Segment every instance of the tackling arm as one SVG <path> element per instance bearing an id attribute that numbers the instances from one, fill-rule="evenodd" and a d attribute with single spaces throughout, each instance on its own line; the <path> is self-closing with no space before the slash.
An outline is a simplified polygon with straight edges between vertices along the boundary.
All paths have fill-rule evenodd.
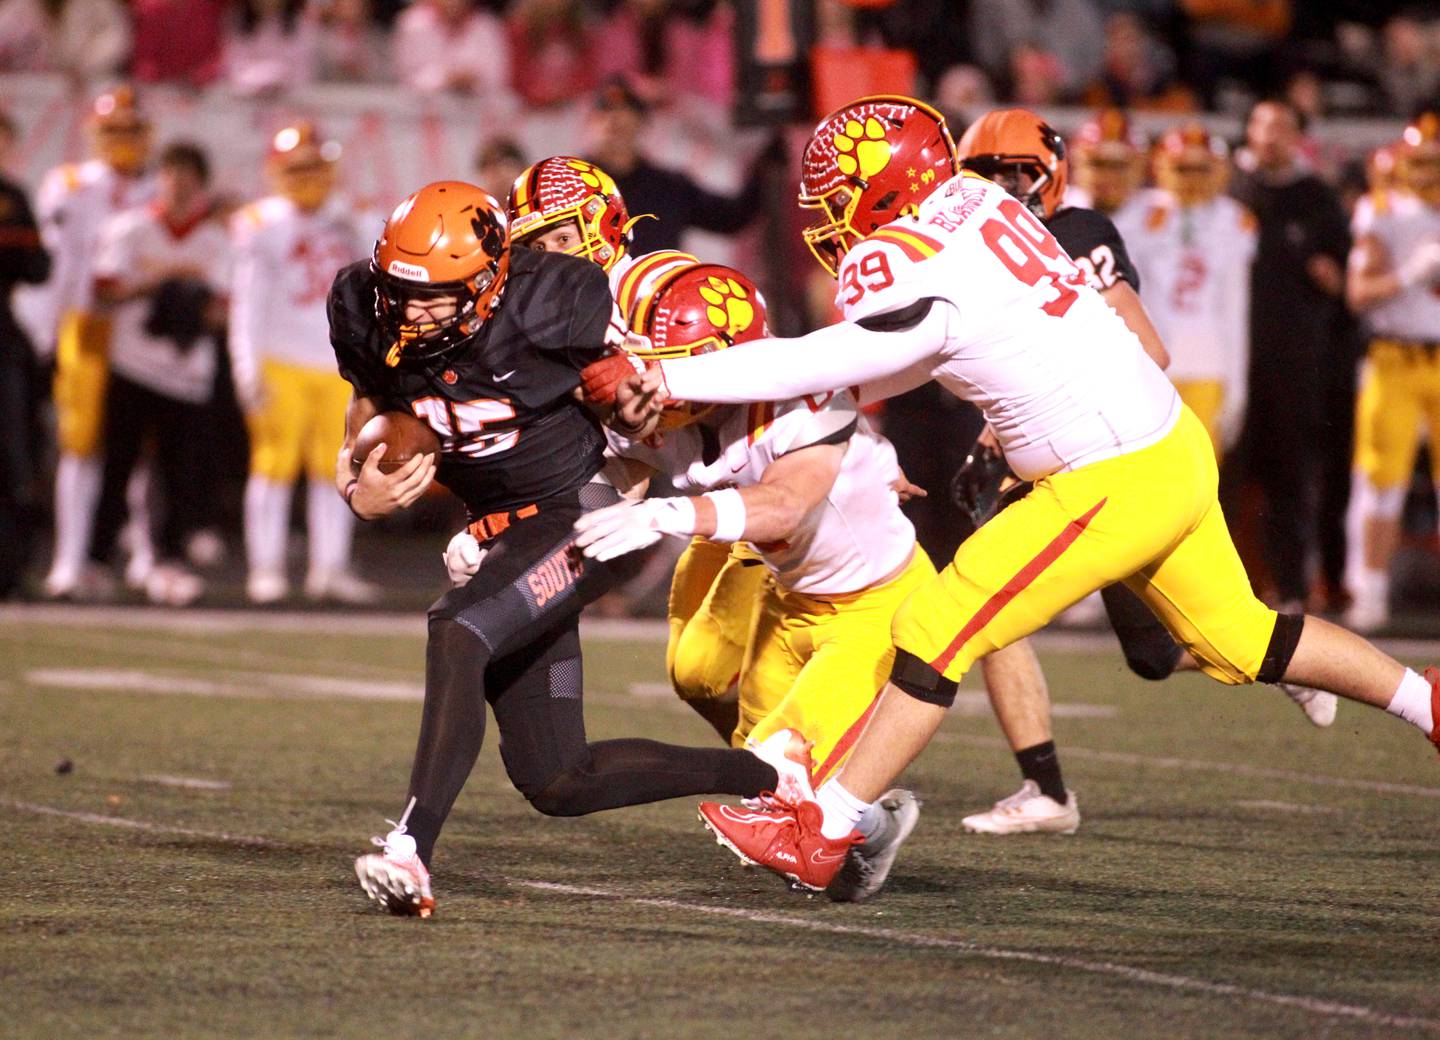
<path id="1" fill-rule="evenodd" d="M 907 328 L 891 331 L 873 331 L 853 322 L 840 322 L 799 338 L 758 340 L 701 356 L 659 362 L 664 383 L 660 398 L 721 403 L 785 400 L 847 386 L 871 384 L 919 366 L 921 362 L 939 357 L 950 335 L 952 307 L 936 300 L 922 320 Z"/>

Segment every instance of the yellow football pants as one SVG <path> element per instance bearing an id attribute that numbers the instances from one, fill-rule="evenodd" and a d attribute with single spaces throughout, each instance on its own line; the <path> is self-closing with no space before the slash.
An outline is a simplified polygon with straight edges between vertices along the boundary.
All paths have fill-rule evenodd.
<path id="1" fill-rule="evenodd" d="M 1217 459 L 1223 459 L 1223 447 L 1220 434 L 1219 423 L 1225 397 L 1224 384 L 1218 380 L 1176 380 L 1175 388 L 1182 401 L 1197 417 L 1205 428 L 1211 440 Z"/>
<path id="2" fill-rule="evenodd" d="M 1433 477 L 1440 484 L 1440 451 L 1435 450 L 1440 438 L 1440 351 L 1378 338 L 1371 343 L 1363 369 L 1356 414 L 1355 467 L 1378 489 L 1384 490 L 1407 484 L 1412 474 L 1423 427 L 1430 431 Z"/>
<path id="3" fill-rule="evenodd" d="M 745 543 L 718 543 L 696 536 L 678 560 L 672 580 L 668 605 L 669 637 L 666 653 L 667 673 L 677 694 L 686 701 L 709 700 L 722 697 L 738 677 L 757 601 L 770 576 L 757 554 Z"/>
<path id="4" fill-rule="evenodd" d="M 63 316 L 58 330 L 53 395 L 57 418 L 57 436 L 59 449 L 64 454 L 88 458 L 99 455 L 104 421 L 104 403 L 108 381 L 108 344 L 112 323 L 107 316 L 81 311 L 72 311 Z"/>
<path id="5" fill-rule="evenodd" d="M 264 397 L 261 409 L 246 418 L 251 440 L 251 473 L 280 484 L 294 483 L 303 471 L 311 480 L 333 480 L 338 452 L 344 438 L 346 413 L 351 393 L 349 384 L 333 370 L 293 365 L 267 358 L 260 361 Z"/>
<path id="6" fill-rule="evenodd" d="M 1218 477 L 1214 451 L 1201 423 L 1187 407 L 1168 436 L 1150 447 L 1037 481 L 1030 493 L 1001 512 L 960 546 L 952 563 L 904 604 L 894 622 L 896 645 L 956 681 L 980 658 L 1041 628 L 1059 612 L 1099 588 L 1120 580 L 1137 593 L 1211 677 L 1233 685 L 1253 681 L 1263 663 L 1277 616 L 1257 600 L 1230 537 L 1217 498 Z"/>
<path id="7" fill-rule="evenodd" d="M 747 735 L 760 742 L 782 729 L 791 729 L 813 743 L 814 779 L 818 785 L 842 764 L 890 673 L 895 653 L 890 627 L 896 612 L 912 595 L 935 579 L 935 568 L 918 544 L 908 567 L 888 583 L 843 597 L 823 598 L 788 592 L 771 582 L 760 603 L 740 679 L 740 721 L 734 742 L 738 747 Z"/>

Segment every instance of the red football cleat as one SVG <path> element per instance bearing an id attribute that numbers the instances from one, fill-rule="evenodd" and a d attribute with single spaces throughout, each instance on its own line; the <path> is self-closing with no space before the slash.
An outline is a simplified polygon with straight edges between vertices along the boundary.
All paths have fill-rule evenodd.
<path id="1" fill-rule="evenodd" d="M 799 805 L 755 811 L 741 807 L 705 802 L 699 808 L 700 820 L 715 834 L 718 843 L 727 847 L 746 863 L 764 867 L 782 875 L 797 885 L 816 891 L 823 891 L 839 872 L 851 847 L 864 841 L 857 831 L 841 839 L 826 839 L 820 831 L 824 813 L 815 801 L 803 801 Z"/>
<path id="2" fill-rule="evenodd" d="M 1440 752 L 1440 668 L 1429 668 L 1424 673 L 1424 677 L 1431 685 L 1432 732 L 1428 735 L 1431 742 Z"/>

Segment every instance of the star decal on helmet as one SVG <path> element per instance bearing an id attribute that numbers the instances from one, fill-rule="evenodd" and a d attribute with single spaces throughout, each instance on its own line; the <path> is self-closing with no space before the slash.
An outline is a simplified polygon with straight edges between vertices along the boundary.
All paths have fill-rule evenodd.
<path id="1" fill-rule="evenodd" d="M 711 324 L 724 331 L 727 338 L 733 338 L 750 327 L 755 317 L 755 310 L 744 287 L 735 278 L 721 278 L 713 275 L 707 278 L 707 284 L 699 287 L 699 294 L 707 305 L 706 315 Z"/>
<path id="2" fill-rule="evenodd" d="M 890 144 L 886 139 L 884 125 L 874 116 L 868 116 L 863 125 L 856 118 L 847 121 L 841 132 L 835 133 L 834 145 L 838 153 L 837 164 L 842 173 L 867 179 L 884 170 L 891 158 Z"/>

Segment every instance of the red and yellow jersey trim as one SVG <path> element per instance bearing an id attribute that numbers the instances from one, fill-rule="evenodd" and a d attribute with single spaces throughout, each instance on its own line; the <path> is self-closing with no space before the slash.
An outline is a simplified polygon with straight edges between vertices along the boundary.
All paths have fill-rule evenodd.
<path id="1" fill-rule="evenodd" d="M 691 264 L 699 262 L 694 256 L 679 250 L 660 250 L 639 256 L 622 275 L 615 289 L 615 299 L 623 317 L 633 328 L 635 324 L 635 312 L 642 293 L 650 285 L 650 277 L 666 266 L 681 263 Z"/>
<path id="2" fill-rule="evenodd" d="M 874 232 L 866 238 L 866 242 L 877 242 L 897 246 L 911 262 L 919 262 L 937 255 L 943 247 L 940 242 L 918 231 L 891 226 L 886 226 Z"/>
<path id="3" fill-rule="evenodd" d="M 747 420 L 750 430 L 747 436 L 747 446 L 753 447 L 775 422 L 775 402 L 757 402 L 749 405 L 749 410 Z"/>

